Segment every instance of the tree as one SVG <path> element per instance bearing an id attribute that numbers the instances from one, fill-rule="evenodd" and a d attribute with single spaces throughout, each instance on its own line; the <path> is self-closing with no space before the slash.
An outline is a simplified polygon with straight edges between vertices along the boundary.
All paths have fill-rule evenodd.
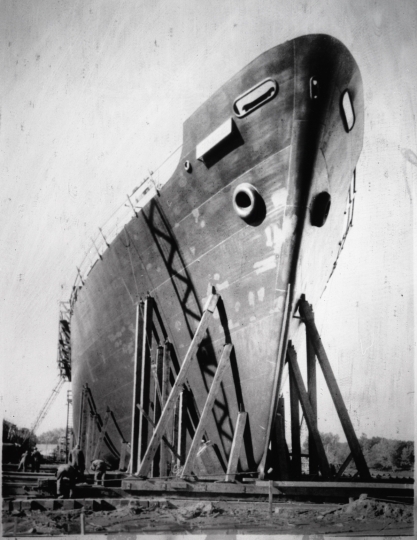
<path id="1" fill-rule="evenodd" d="M 38 436 L 38 439 L 39 443 L 48 444 L 57 444 L 60 437 L 64 436 L 65 438 L 66 432 L 66 428 L 55 428 L 55 429 L 47 431 Z"/>

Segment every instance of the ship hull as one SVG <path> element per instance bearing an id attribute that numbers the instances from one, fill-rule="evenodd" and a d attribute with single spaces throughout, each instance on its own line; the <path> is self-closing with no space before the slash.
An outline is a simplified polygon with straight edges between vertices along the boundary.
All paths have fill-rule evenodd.
<path id="1" fill-rule="evenodd" d="M 74 422 L 77 433 L 81 416 L 81 389 L 87 382 L 101 418 L 109 406 L 126 441 L 131 439 L 135 343 L 143 341 L 141 325 L 136 329 L 137 305 L 150 294 L 160 314 L 152 345 L 152 353 L 167 337 L 173 345 L 175 359 L 174 376 L 187 351 L 210 293 L 214 290 L 222 297 L 202 344 L 187 376 L 195 415 L 201 414 L 224 343 L 233 343 L 233 353 L 205 431 L 216 448 L 219 471 L 228 460 L 238 411 L 248 411 L 248 424 L 245 439 L 246 460 L 241 460 L 242 470 L 256 470 L 265 452 L 287 340 L 297 331 L 298 321 L 292 318 L 300 293 L 314 303 L 323 291 L 337 258 L 349 186 L 363 142 L 363 97 L 359 69 L 343 44 L 328 36 L 306 36 L 284 44 L 263 54 L 228 82 L 184 124 L 183 152 L 175 173 L 154 198 L 129 222 L 96 264 L 78 293 L 71 321 Z M 236 98 L 264 80 L 277 81 L 277 95 L 242 118 L 232 114 Z M 235 190 L 244 184 L 252 185 L 265 207 L 260 220 L 251 223 L 238 216 L 233 205 Z M 197 160 L 198 145 L 232 117 L 232 131 L 226 144 L 202 161 Z M 318 193 L 330 193 L 331 208 L 324 226 L 312 226 L 312 213 Z M 101 451 L 104 458 L 116 463 L 121 433 L 109 422 L 107 446 Z M 341 94 L 347 89 L 354 105 L 355 123 L 350 132 L 341 114 Z M 190 412 L 187 434 L 187 448 L 191 442 L 195 420 Z M 318 81 L 319 93 L 316 99 L 311 93 L 312 78 Z M 193 168 L 190 173 L 183 165 L 188 160 Z M 149 401 L 153 400 L 152 380 Z M 152 403 L 147 404 L 151 415 Z"/>

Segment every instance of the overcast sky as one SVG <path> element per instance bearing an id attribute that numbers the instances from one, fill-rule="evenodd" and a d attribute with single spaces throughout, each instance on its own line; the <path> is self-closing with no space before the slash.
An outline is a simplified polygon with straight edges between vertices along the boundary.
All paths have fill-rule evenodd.
<path id="1" fill-rule="evenodd" d="M 57 345 L 59 300 L 67 300 L 77 269 L 99 228 L 144 178 L 181 144 L 183 121 L 229 78 L 264 51 L 287 40 L 308 33 L 329 33 L 345 43 L 359 64 L 365 87 L 365 140 L 357 171 L 357 198 L 353 225 L 336 271 L 316 311 L 320 331 L 356 429 L 367 434 L 408 439 L 413 438 L 414 360 L 412 195 L 416 193 L 416 11 L 416 1 L 308 0 L 209 0 L 111 1 L 91 0 L 2 0 L 0 7 L 1 48 L 0 241 L 1 248 L 0 341 L 3 382 L 2 397 L 5 417 L 21 426 L 31 426 L 57 380 Z M 341 432 L 322 380 L 319 401 L 319 430 Z M 65 424 L 65 388 L 38 432 Z"/>

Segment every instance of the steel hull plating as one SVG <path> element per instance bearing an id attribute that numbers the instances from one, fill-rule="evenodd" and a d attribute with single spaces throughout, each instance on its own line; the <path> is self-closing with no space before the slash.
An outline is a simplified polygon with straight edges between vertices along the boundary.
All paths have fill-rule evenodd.
<path id="1" fill-rule="evenodd" d="M 86 383 L 90 386 L 99 414 L 103 416 L 107 406 L 111 408 L 126 440 L 130 440 L 132 410 L 136 304 L 149 293 L 155 300 L 161 319 L 159 326 L 173 344 L 177 360 L 181 363 L 197 327 L 206 300 L 213 287 L 222 297 L 188 378 L 196 409 L 201 413 L 224 343 L 232 342 L 234 352 L 207 428 L 207 436 L 217 446 L 220 460 L 227 464 L 238 410 L 248 411 L 248 428 L 244 438 L 247 460 L 241 460 L 242 469 L 254 470 L 260 462 L 265 449 L 274 391 L 288 338 L 296 330 L 297 321 L 292 319 L 297 299 L 304 292 L 311 303 L 318 299 L 331 273 L 339 249 L 349 186 L 362 147 L 363 129 L 363 100 L 360 73 L 351 55 L 341 43 L 329 36 L 306 36 L 281 45 L 263 54 L 228 82 L 185 122 L 183 152 L 176 171 L 160 192 L 123 230 L 93 268 L 75 303 L 71 324 L 74 419 L 76 431 L 80 412 L 80 389 Z M 265 214 L 258 223 L 246 223 L 233 210 L 233 194 L 236 187 L 247 182 L 256 188 L 265 204 Z M 242 118 L 233 115 L 233 101 L 266 78 L 278 83 L 277 95 Z M 233 134 L 203 161 L 196 160 L 196 147 L 231 117 L 233 121 Z M 321 228 L 311 225 L 311 216 L 316 196 L 323 191 L 331 195 L 331 208 L 326 222 Z M 349 133 L 342 119 L 341 94 L 348 88 L 356 115 L 354 127 Z M 120 437 L 112 424 L 107 430 L 116 448 L 104 448 L 105 457 L 115 459 Z M 312 79 L 318 81 L 317 99 L 312 94 Z M 188 173 L 183 166 L 187 159 L 193 170 Z M 187 444 L 191 441 L 192 429 L 189 425 Z"/>

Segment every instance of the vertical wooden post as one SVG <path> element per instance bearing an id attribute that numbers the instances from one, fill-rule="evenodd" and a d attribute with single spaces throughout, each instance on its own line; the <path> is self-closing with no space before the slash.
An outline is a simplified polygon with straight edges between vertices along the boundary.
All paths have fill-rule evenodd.
<path id="1" fill-rule="evenodd" d="M 78 440 L 77 442 L 80 446 L 81 447 L 83 443 L 83 431 L 84 425 L 83 427 L 84 419 L 84 403 L 86 398 L 85 393 L 85 389 L 83 385 L 81 393 L 81 400 L 79 416 L 78 433 Z"/>
<path id="2" fill-rule="evenodd" d="M 168 398 L 169 394 L 169 379 L 170 375 L 171 353 L 171 343 L 167 340 L 164 345 L 163 350 L 162 384 L 161 386 L 162 390 L 162 408 L 164 408 Z M 161 445 L 160 460 L 160 476 L 165 478 L 168 474 L 168 463 L 169 455 L 167 445 L 163 440 Z"/>
<path id="3" fill-rule="evenodd" d="M 94 451 L 92 458 L 92 461 L 99 458 L 100 453 L 102 444 L 103 444 L 106 433 L 108 421 L 110 416 L 110 409 L 107 407 L 106 413 L 103 424 L 101 427 L 100 435 L 99 435 Z"/>
<path id="4" fill-rule="evenodd" d="M 138 473 L 139 476 L 146 476 L 148 472 L 155 453 L 167 428 L 170 419 L 181 388 L 187 378 L 188 370 L 205 335 L 209 322 L 211 316 L 216 307 L 219 296 L 214 293 L 209 299 L 202 317 L 187 352 L 182 364 L 176 380 L 164 408 L 159 422 L 152 436 L 151 440 L 141 463 Z"/>
<path id="5" fill-rule="evenodd" d="M 179 395 L 178 404 L 178 441 L 177 450 L 179 457 L 177 461 L 177 466 L 178 468 L 184 465 L 185 460 L 186 444 L 186 417 L 187 395 L 187 391 L 184 384 Z"/>
<path id="6" fill-rule="evenodd" d="M 163 363 L 163 346 L 158 346 L 156 351 L 156 355 L 155 362 L 153 367 L 155 375 L 154 402 L 154 426 L 156 426 L 159 421 L 161 414 L 162 408 L 162 404 L 160 398 L 162 399 L 162 393 L 160 397 L 158 390 L 157 383 L 160 389 L 162 387 Z M 158 449 L 155 455 L 152 467 L 152 476 L 155 477 L 160 475 L 160 449 Z"/>
<path id="7" fill-rule="evenodd" d="M 85 456 L 86 468 L 89 469 L 92 460 L 94 440 L 95 414 L 90 410 L 87 414 L 87 428 L 86 443 L 85 445 L 86 449 Z"/>
<path id="8" fill-rule="evenodd" d="M 144 302 L 141 301 L 136 307 L 135 343 L 134 360 L 133 387 L 132 415 L 131 436 L 131 459 L 129 468 L 132 474 L 136 472 L 139 464 L 138 459 L 139 431 L 139 421 L 140 413 L 136 405 L 140 402 L 141 361 L 140 363 L 141 353 L 140 330 Z"/>
<path id="9" fill-rule="evenodd" d="M 140 395 L 140 403 L 143 410 L 149 415 L 149 392 L 150 380 L 151 358 L 152 330 L 152 325 L 153 299 L 149 296 L 145 299 L 144 310 L 143 328 L 142 351 L 141 376 Z M 142 459 L 146 451 L 148 444 L 148 436 L 149 434 L 148 423 L 141 412 L 139 419 L 139 434 L 138 457 L 138 463 L 141 463 Z"/>
<path id="10" fill-rule="evenodd" d="M 87 436 L 88 420 L 88 384 L 86 383 L 83 389 L 83 397 L 82 401 L 83 407 L 81 413 L 82 418 L 81 423 L 81 435 L 79 441 L 80 447 L 83 451 L 85 456 L 87 450 L 86 441 Z"/>
<path id="11" fill-rule="evenodd" d="M 94 456 L 93 455 L 96 441 L 98 438 L 98 421 L 97 414 L 94 414 L 93 419 L 93 425 L 91 443 L 90 456 Z M 92 457 L 91 458 L 92 461 Z"/>
<path id="12" fill-rule="evenodd" d="M 366 479 L 370 478 L 370 473 L 355 432 L 342 396 L 335 377 L 314 321 L 314 315 L 311 307 L 303 297 L 300 301 L 300 313 L 303 318 L 317 357 L 321 367 L 334 404 L 336 409 L 355 462 L 358 471 L 361 478 Z"/>
<path id="13" fill-rule="evenodd" d="M 88 411 L 88 407 L 87 406 L 86 417 L 86 425 L 85 434 L 84 453 L 86 465 L 87 469 L 89 466 L 89 445 L 90 441 L 91 419 L 91 411 Z"/>
<path id="14" fill-rule="evenodd" d="M 320 470 L 324 478 L 326 479 L 330 478 L 331 474 L 330 469 L 321 438 L 318 431 L 317 424 L 314 417 L 309 400 L 297 361 L 297 356 L 294 348 L 290 341 L 289 343 L 287 353 L 290 371 L 290 376 L 294 383 L 295 389 L 298 395 L 309 431 L 314 440 L 319 461 Z"/>
<path id="15" fill-rule="evenodd" d="M 120 471 L 124 471 L 126 467 L 127 442 L 122 439 L 121 438 L 120 445 L 120 452 L 119 469 Z"/>
<path id="16" fill-rule="evenodd" d="M 279 397 L 277 414 L 275 420 L 275 434 L 277 454 L 278 464 L 277 468 L 278 470 L 278 479 L 283 481 L 290 480 L 290 464 L 285 436 L 285 406 L 284 397 Z"/>
<path id="17" fill-rule="evenodd" d="M 291 429 L 292 455 L 291 466 L 293 479 L 296 480 L 300 478 L 301 474 L 301 455 L 300 432 L 300 424 L 299 403 L 296 384 L 291 366 L 289 366 L 290 397 L 291 417 Z"/>
<path id="18" fill-rule="evenodd" d="M 307 331 L 306 332 L 307 362 L 307 373 L 308 395 L 316 424 L 317 426 L 317 389 L 316 366 L 316 359 L 313 345 L 312 344 Z M 318 475 L 318 459 L 315 444 L 312 436 L 309 432 L 308 440 L 309 456 L 309 471 L 310 475 Z"/>

